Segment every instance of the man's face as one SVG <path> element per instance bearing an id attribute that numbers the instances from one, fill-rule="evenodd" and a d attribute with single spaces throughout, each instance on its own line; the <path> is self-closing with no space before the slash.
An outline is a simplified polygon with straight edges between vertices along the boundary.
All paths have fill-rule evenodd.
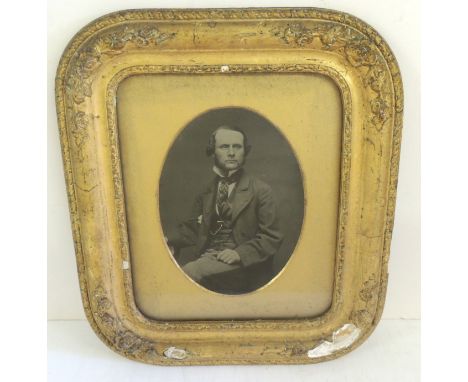
<path id="1" fill-rule="evenodd" d="M 214 153 L 215 163 L 221 170 L 228 172 L 241 168 L 244 162 L 245 154 L 244 141 L 243 136 L 240 132 L 229 130 L 220 130 L 216 133 L 215 140 L 215 149 Z"/>

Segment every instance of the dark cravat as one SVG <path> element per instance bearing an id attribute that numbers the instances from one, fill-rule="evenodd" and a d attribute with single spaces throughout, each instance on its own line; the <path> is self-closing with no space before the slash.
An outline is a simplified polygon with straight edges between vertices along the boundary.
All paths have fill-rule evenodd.
<path id="1" fill-rule="evenodd" d="M 219 177 L 218 193 L 217 194 L 216 202 L 219 215 L 222 216 L 226 213 L 229 208 L 227 201 L 229 192 L 229 185 L 237 182 L 240 176 L 240 171 L 236 172 L 229 177 Z"/>
<path id="2" fill-rule="evenodd" d="M 221 178 L 219 182 L 218 190 L 217 199 L 216 201 L 219 214 L 220 214 L 221 216 L 226 209 L 227 198 L 228 200 L 229 180 L 226 178 Z"/>

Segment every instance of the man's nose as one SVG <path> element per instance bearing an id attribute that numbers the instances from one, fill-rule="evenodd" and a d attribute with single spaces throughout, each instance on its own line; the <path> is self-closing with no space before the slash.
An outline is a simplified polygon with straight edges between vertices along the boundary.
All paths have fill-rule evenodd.
<path id="1" fill-rule="evenodd" d="M 229 156 L 233 156 L 234 155 L 234 151 L 233 147 L 229 147 L 231 148 L 228 148 L 228 154 Z"/>

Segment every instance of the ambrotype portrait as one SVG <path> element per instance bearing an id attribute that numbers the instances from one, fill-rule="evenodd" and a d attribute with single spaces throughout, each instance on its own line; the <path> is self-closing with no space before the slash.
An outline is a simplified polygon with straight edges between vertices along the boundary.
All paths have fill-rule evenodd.
<path id="1" fill-rule="evenodd" d="M 303 190 L 299 166 L 292 150 L 287 141 L 271 123 L 257 113 L 241 108 L 226 108 L 208 111 L 190 123 L 175 140 L 166 160 L 160 182 L 160 204 L 162 223 L 168 247 L 183 272 L 192 280 L 207 289 L 223 294 L 239 294 L 251 292 L 267 284 L 287 261 L 299 236 L 303 215 Z M 199 153 L 190 157 L 195 149 Z M 200 154 L 205 156 L 200 162 Z"/>
<path id="2" fill-rule="evenodd" d="M 326 311 L 332 303 L 339 210 L 342 118 L 340 93 L 335 84 L 324 76 L 306 74 L 241 74 L 237 75 L 208 74 L 179 74 L 133 75 L 120 83 L 117 94 L 117 123 L 125 206 L 125 227 L 127 231 L 132 287 L 135 303 L 142 314 L 157 320 L 202 320 L 295 317 L 313 317 Z M 124 236 L 120 244 L 125 248 L 126 244 Z"/>

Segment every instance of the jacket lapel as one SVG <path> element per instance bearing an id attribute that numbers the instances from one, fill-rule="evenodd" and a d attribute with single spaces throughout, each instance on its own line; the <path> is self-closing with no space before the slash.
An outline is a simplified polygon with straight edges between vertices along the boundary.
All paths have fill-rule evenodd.
<path id="1" fill-rule="evenodd" d="M 216 178 L 212 181 L 211 185 L 204 194 L 203 197 L 203 221 L 205 225 L 206 225 L 208 229 L 210 224 L 213 211 L 216 186 Z"/>
<path id="2" fill-rule="evenodd" d="M 234 222 L 239 215 L 247 206 L 251 201 L 253 197 L 253 192 L 250 186 L 250 179 L 247 175 L 243 174 L 240 179 L 236 187 L 232 204 L 232 222 Z"/>

